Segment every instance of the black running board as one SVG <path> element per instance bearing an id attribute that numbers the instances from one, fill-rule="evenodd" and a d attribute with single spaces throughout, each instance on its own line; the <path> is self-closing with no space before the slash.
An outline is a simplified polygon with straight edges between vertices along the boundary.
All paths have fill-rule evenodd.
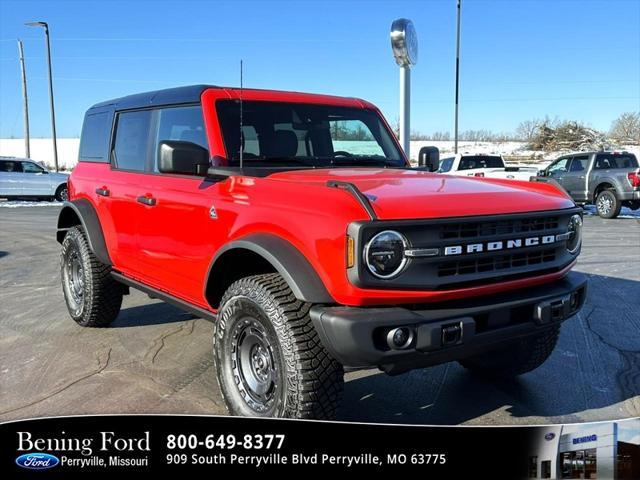
<path id="1" fill-rule="evenodd" d="M 112 270 L 111 275 L 114 279 L 123 284 L 141 291 L 154 298 L 157 298 L 165 302 L 190 313 L 198 317 L 202 318 L 211 322 L 215 322 L 217 318 L 216 314 L 212 312 L 175 297 L 167 293 L 132 279 Z"/>

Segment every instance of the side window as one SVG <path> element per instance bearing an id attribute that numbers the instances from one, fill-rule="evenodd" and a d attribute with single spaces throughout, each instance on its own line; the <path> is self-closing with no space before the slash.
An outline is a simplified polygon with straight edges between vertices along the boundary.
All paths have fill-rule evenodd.
<path id="1" fill-rule="evenodd" d="M 126 112 L 118 114 L 115 143 L 114 147 L 115 167 L 119 169 L 138 171 L 144 171 L 147 155 L 147 148 L 148 144 L 151 119 L 151 110 L 143 110 L 145 111 Z"/>
<path id="2" fill-rule="evenodd" d="M 43 168 L 31 162 L 22 162 L 22 166 L 23 172 L 28 173 L 41 173 L 45 170 Z"/>
<path id="3" fill-rule="evenodd" d="M 0 171 L 5 172 L 11 172 L 15 173 L 18 172 L 22 172 L 22 169 L 21 162 L 15 161 L 3 161 L 1 162 L 0 163 Z"/>
<path id="4" fill-rule="evenodd" d="M 570 161 L 571 157 L 570 157 L 560 159 L 553 163 L 548 167 L 548 174 L 551 176 L 557 175 L 562 173 L 566 173 L 569 161 Z"/>
<path id="5" fill-rule="evenodd" d="M 257 133 L 254 126 L 250 125 L 244 125 L 242 129 L 242 138 L 244 142 L 244 146 L 243 155 L 247 155 L 257 157 L 260 155 L 260 149 L 258 137 Z"/>
<path id="6" fill-rule="evenodd" d="M 579 173 L 585 172 L 588 168 L 589 162 L 589 155 L 582 155 L 580 156 L 573 157 L 569 170 L 569 172 L 574 173 L 574 172 Z"/>
<path id="7" fill-rule="evenodd" d="M 449 172 L 451 169 L 453 165 L 455 158 L 453 157 L 443 159 L 440 163 L 440 167 L 438 171 L 442 173 Z"/>
<path id="8" fill-rule="evenodd" d="M 158 163 L 159 145 L 160 141 L 184 141 L 194 143 L 208 150 L 209 150 L 203 118 L 201 106 L 189 106 L 187 107 L 176 107 L 166 108 L 158 110 L 158 127 L 155 144 L 155 152 L 154 171 L 158 172 L 157 161 Z"/>

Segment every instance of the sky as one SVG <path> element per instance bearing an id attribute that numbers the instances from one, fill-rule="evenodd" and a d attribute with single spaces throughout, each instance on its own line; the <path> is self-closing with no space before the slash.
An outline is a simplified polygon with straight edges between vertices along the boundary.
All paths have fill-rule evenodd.
<path id="1" fill-rule="evenodd" d="M 411 1 L 181 1 L 0 0 L 0 138 L 23 137 L 21 82 L 16 39 L 23 39 L 27 72 L 32 137 L 50 137 L 50 127 L 45 45 L 43 29 L 24 27 L 24 21 L 45 20 L 50 26 L 58 137 L 78 137 L 84 112 L 94 103 L 132 93 L 198 83 L 234 86 L 239 84 L 239 60 L 244 59 L 244 87 L 268 88 L 361 97 L 378 105 L 392 124 L 398 119 L 398 69 L 392 56 L 388 29 L 395 18 L 406 17 L 413 21 L 419 37 L 419 60 L 412 70 L 411 128 L 420 132 L 453 131 L 455 62 L 455 0 Z M 460 69 L 460 130 L 514 131 L 520 121 L 545 117 L 577 120 L 606 131 L 621 112 L 640 111 L 640 0 L 503 0 L 462 0 L 461 64 Z"/>

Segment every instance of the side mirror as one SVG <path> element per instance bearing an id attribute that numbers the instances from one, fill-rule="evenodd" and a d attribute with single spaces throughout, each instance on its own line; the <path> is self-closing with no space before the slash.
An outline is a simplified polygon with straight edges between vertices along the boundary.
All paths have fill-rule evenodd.
<path id="1" fill-rule="evenodd" d="M 432 172 L 436 172 L 439 168 L 439 149 L 434 146 L 427 146 L 421 148 L 419 152 L 418 159 L 418 164 L 420 168 Z"/>
<path id="2" fill-rule="evenodd" d="M 186 141 L 163 140 L 159 144 L 159 157 L 158 168 L 161 173 L 168 173 L 192 175 L 205 175 L 210 165 L 208 150 L 197 144 Z"/>

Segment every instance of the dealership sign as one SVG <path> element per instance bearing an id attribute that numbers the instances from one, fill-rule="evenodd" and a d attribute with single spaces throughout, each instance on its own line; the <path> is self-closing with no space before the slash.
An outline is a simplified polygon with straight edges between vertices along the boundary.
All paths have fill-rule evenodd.
<path id="1" fill-rule="evenodd" d="M 598 435 L 595 434 L 591 435 L 574 438 L 572 441 L 573 445 L 578 444 L 590 442 L 597 441 L 597 436 Z"/>

